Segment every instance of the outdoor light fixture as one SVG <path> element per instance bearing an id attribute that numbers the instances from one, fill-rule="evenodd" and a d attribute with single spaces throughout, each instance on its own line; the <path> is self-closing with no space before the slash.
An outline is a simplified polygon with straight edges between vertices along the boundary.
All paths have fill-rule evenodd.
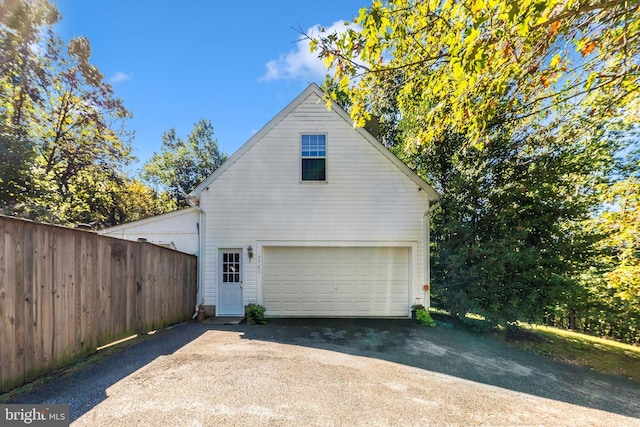
<path id="1" fill-rule="evenodd" d="M 250 261 L 253 257 L 253 255 L 254 255 L 252 246 L 248 246 L 247 250 L 248 252 L 248 257 Z"/>

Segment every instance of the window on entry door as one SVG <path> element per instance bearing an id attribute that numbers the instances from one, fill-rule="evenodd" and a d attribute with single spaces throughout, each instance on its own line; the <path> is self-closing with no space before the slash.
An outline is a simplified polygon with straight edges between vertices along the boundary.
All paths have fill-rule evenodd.
<path id="1" fill-rule="evenodd" d="M 222 267 L 223 277 L 223 283 L 240 283 L 240 253 L 223 253 Z"/>
<path id="2" fill-rule="evenodd" d="M 303 134 L 301 137 L 301 161 L 302 181 L 326 181 L 326 135 L 320 134 Z"/>

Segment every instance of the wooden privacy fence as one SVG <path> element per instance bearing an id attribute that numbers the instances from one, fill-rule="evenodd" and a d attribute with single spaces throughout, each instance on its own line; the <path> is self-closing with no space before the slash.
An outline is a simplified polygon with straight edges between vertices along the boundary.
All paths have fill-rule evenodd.
<path id="1" fill-rule="evenodd" d="M 196 257 L 147 243 L 128 241 L 99 235 L 95 233 L 0 216 L 0 391 L 5 391 L 92 353 L 98 347 L 133 334 L 146 332 L 189 319 L 193 313 L 196 302 L 197 282 Z"/>

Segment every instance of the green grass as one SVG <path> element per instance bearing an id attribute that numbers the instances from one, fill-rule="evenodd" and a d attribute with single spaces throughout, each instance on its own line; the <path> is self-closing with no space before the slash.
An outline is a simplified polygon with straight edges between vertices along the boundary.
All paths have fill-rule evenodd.
<path id="1" fill-rule="evenodd" d="M 623 376 L 640 381 L 640 347 L 600 338 L 567 330 L 550 327 L 534 325 L 521 325 L 518 331 L 500 330 L 497 334 L 498 338 L 513 346 L 517 347 L 558 360 L 572 364 L 592 369 L 599 372 Z"/>
<path id="2" fill-rule="evenodd" d="M 526 324 L 521 324 L 516 328 L 496 328 L 479 315 L 467 315 L 464 322 L 453 318 L 446 311 L 430 308 L 429 310 L 435 319 L 445 320 L 472 332 L 484 335 L 488 334 L 512 347 L 516 347 L 557 360 L 594 370 L 602 373 L 622 376 L 640 381 L 640 346 L 627 344 L 559 328 Z"/>

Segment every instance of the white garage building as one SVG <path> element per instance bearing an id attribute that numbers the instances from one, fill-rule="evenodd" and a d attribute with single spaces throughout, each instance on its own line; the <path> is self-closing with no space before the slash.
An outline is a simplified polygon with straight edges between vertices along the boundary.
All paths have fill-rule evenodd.
<path id="1" fill-rule="evenodd" d="M 429 210 L 437 202 L 438 194 L 368 132 L 354 127 L 346 112 L 336 105 L 330 110 L 326 108 L 320 88 L 313 83 L 256 134 L 189 195 L 198 212 L 199 236 L 199 301 L 211 316 L 242 316 L 247 303 L 264 304 L 267 316 L 300 317 L 323 316 L 410 316 L 410 305 L 418 302 L 429 305 L 429 271 L 428 232 Z"/>

